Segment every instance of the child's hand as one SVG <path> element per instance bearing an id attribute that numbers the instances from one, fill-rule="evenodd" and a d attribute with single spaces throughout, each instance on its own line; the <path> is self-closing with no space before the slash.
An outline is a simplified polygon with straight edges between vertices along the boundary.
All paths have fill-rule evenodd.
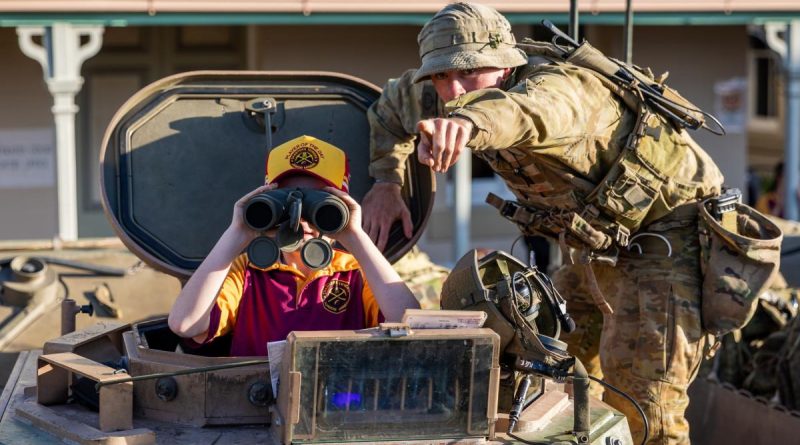
<path id="1" fill-rule="evenodd" d="M 351 235 L 363 230 L 362 227 L 362 218 L 360 205 L 348 194 L 340 190 L 333 187 L 325 187 L 323 190 L 334 195 L 342 200 L 349 209 L 350 215 L 347 226 L 340 232 L 332 236 L 334 238 L 340 241 L 343 241 L 339 238 L 343 235 Z"/>
<path id="2" fill-rule="evenodd" d="M 271 184 L 261 186 L 250 192 L 238 200 L 235 204 L 232 217 L 231 228 L 237 231 L 248 234 L 251 238 L 255 238 L 259 234 L 250 228 L 245 222 L 244 217 L 244 213 L 247 202 L 256 195 L 277 188 L 277 184 L 273 183 Z"/>

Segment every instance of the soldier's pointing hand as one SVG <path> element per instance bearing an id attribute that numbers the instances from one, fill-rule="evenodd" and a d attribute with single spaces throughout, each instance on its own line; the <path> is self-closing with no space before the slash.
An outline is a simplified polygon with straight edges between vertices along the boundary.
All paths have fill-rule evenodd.
<path id="1" fill-rule="evenodd" d="M 471 137 L 473 125 L 468 119 L 455 118 L 439 118 L 423 120 L 417 124 L 417 129 L 420 133 L 420 141 L 418 145 L 418 158 L 420 163 L 430 166 L 435 172 L 445 172 L 455 163 Z"/>

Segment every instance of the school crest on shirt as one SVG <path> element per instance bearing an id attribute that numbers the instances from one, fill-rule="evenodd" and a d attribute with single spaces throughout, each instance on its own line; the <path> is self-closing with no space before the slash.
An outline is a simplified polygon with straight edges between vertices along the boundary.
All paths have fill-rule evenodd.
<path id="1" fill-rule="evenodd" d="M 334 314 L 339 314 L 345 311 L 348 305 L 350 298 L 350 288 L 349 283 L 341 280 L 332 279 L 327 282 L 323 289 L 322 296 L 323 305 L 326 310 Z"/>

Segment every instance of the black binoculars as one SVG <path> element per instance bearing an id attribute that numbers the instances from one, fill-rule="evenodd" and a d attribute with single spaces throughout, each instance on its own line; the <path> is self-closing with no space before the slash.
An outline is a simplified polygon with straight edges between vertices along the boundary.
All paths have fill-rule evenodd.
<path id="1" fill-rule="evenodd" d="M 278 260 L 280 251 L 293 251 L 299 249 L 303 240 L 303 232 L 300 227 L 301 217 L 313 226 L 322 234 L 334 234 L 342 230 L 349 222 L 349 208 L 341 199 L 323 190 L 292 188 L 272 190 L 255 196 L 244 205 L 244 222 L 252 229 L 260 232 L 278 228 L 275 239 L 265 236 L 257 238 L 248 246 L 247 251 L 251 263 L 258 267 L 268 267 Z M 320 237 L 306 242 L 301 249 L 301 258 L 306 265 L 314 269 L 326 266 L 332 260 L 332 249 L 329 243 Z"/>
<path id="2" fill-rule="evenodd" d="M 244 213 L 244 218 L 247 225 L 253 229 L 259 231 L 269 230 L 286 221 L 300 216 L 319 230 L 322 234 L 335 234 L 344 228 L 349 220 L 349 209 L 343 201 L 334 195 L 321 190 L 293 188 L 272 190 L 255 196 L 246 203 Z"/>

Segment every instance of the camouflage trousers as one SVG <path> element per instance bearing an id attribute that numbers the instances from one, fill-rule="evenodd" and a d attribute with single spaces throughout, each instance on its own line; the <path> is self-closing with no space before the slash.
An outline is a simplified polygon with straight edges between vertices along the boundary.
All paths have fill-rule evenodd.
<path id="1" fill-rule="evenodd" d="M 615 313 L 604 317 L 591 299 L 581 265 L 564 266 L 552 276 L 556 286 L 568 302 L 568 310 L 579 328 L 563 338 L 569 345 L 569 350 L 583 362 L 590 374 L 597 376 L 635 398 L 646 413 L 649 423 L 649 444 L 689 444 L 689 427 L 684 415 L 688 402 L 687 388 L 698 372 L 706 340 L 701 327 L 700 304 L 701 279 L 699 265 L 699 247 L 695 217 L 690 212 L 682 218 L 674 217 L 667 221 L 659 221 L 640 231 L 662 235 L 671 243 L 672 254 L 669 258 L 667 243 L 657 237 L 649 235 L 637 238 L 631 251 L 622 252 L 616 267 L 593 264 L 600 289 Z M 639 414 L 630 402 L 610 391 L 605 391 L 603 400 L 626 415 L 636 443 L 640 443 L 643 436 L 643 424 Z M 593 382 L 592 393 L 597 396 L 603 389 Z"/>

